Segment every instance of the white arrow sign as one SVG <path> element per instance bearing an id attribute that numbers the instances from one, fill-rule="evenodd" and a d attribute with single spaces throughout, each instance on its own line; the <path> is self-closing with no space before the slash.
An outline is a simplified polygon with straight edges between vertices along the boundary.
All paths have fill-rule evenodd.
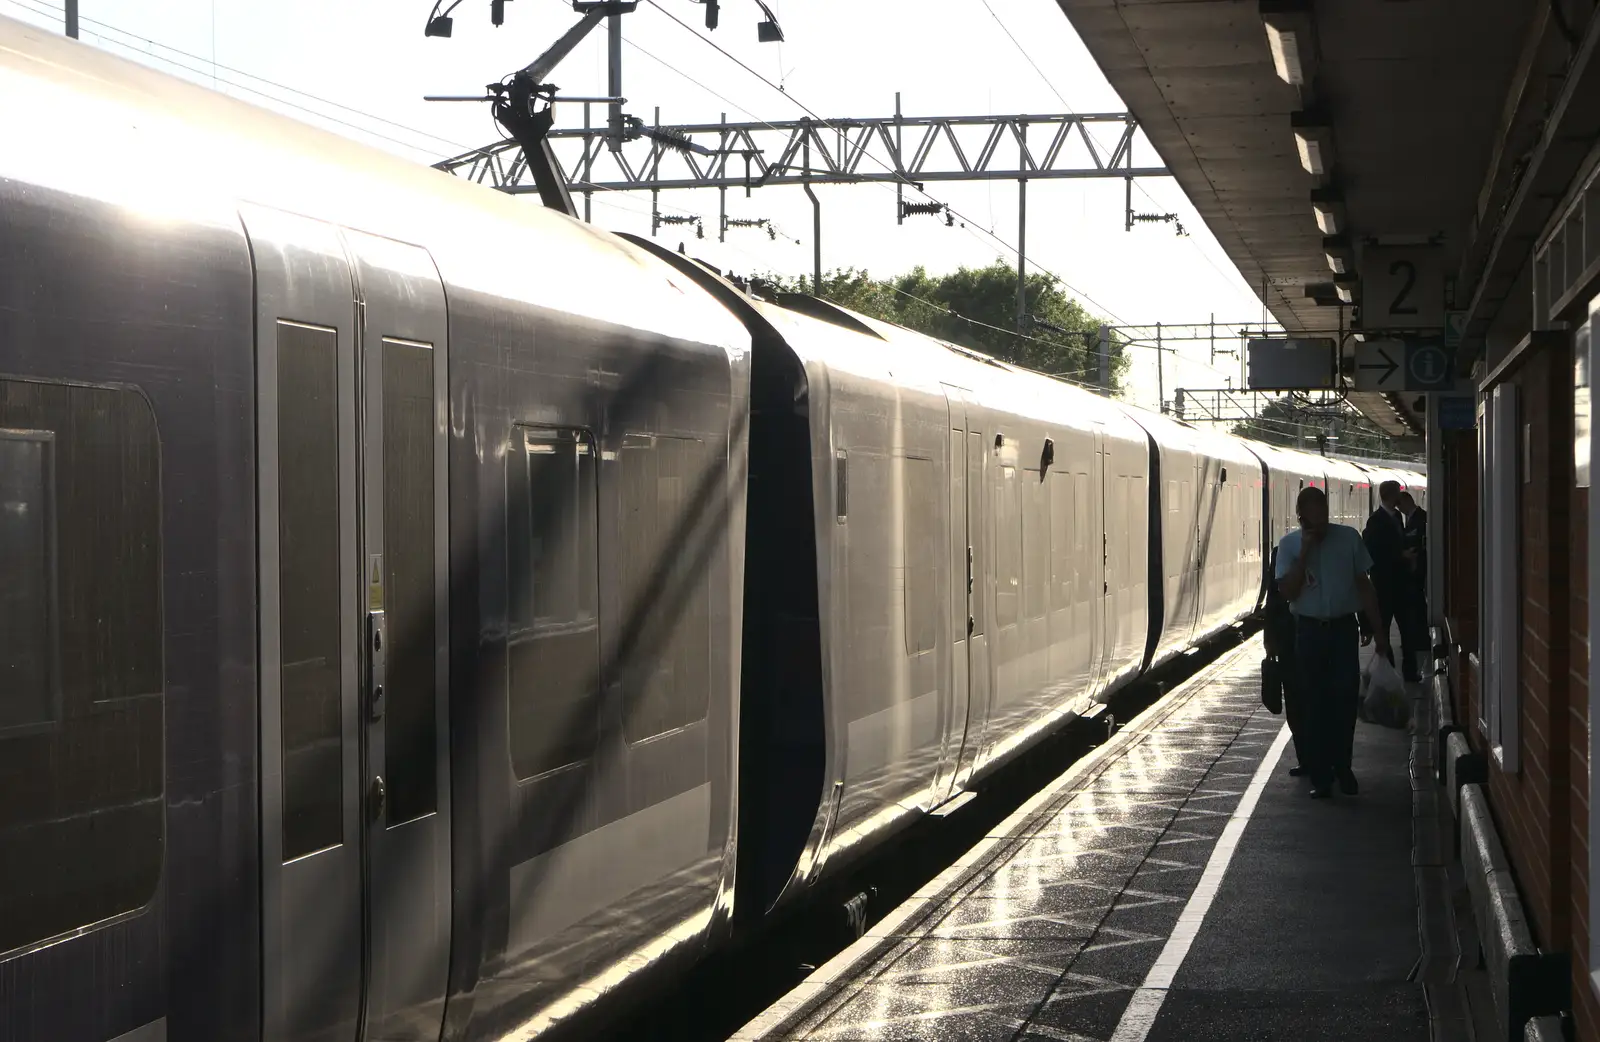
<path id="1" fill-rule="evenodd" d="M 1405 383 L 1404 363 L 1406 357 L 1404 344 L 1399 341 L 1358 341 L 1355 352 L 1354 389 L 1361 391 L 1399 391 L 1404 389 Z"/>

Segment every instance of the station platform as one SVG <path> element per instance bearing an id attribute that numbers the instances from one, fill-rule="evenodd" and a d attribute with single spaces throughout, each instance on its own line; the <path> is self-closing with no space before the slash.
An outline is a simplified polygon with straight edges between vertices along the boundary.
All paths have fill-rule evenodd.
<path id="1" fill-rule="evenodd" d="M 1413 818 L 1434 804 L 1414 798 L 1430 781 L 1425 718 L 1409 731 L 1358 723 L 1354 765 L 1361 793 L 1314 801 L 1302 779 L 1289 776 L 1296 759 L 1284 720 L 1259 704 L 1260 636 L 1221 656 L 1047 786 L 944 873 L 737 1034 L 738 1040 L 1055 1040 L 1113 1042 L 1203 1042 L 1207 1040 L 1429 1040 L 1430 1022 L 1423 982 Z"/>

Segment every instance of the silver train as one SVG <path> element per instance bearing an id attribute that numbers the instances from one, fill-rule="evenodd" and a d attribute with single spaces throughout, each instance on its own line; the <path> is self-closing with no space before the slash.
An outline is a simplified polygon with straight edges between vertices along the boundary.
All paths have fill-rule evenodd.
<path id="1" fill-rule="evenodd" d="M 497 1039 L 586 1030 L 950 799 L 1098 700 L 1257 610 L 1273 540 L 1291 526 L 1298 487 L 1326 485 L 1337 517 L 1360 525 L 1382 473 L 1198 430 L 812 299 L 762 302 L 690 261 L 362 147 L 26 26 L 0 18 L 0 597 L 0 1040 Z"/>

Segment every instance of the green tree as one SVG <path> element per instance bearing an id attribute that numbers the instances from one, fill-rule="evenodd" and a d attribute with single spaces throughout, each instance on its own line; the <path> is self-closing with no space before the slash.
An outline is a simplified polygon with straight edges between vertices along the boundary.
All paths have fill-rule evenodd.
<path id="1" fill-rule="evenodd" d="M 1098 374 L 1098 336 L 1102 320 L 1090 314 L 1080 303 L 1063 292 L 1054 278 L 1037 272 L 1027 275 L 1028 320 L 1026 330 L 1016 332 L 1016 269 L 998 259 L 984 268 L 962 268 L 944 275 L 931 275 L 920 265 L 903 275 L 875 280 L 867 271 L 850 268 L 824 273 L 821 296 L 844 307 L 997 357 L 1007 362 L 1083 384 L 1094 384 Z M 779 292 L 810 292 L 809 279 L 773 275 L 756 281 Z M 1112 345 L 1112 380 L 1114 392 L 1120 392 L 1129 363 L 1120 344 Z"/>

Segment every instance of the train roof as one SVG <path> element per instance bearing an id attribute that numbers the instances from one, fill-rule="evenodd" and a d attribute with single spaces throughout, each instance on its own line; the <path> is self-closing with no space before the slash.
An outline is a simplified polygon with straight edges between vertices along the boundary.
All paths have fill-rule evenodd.
<path id="1" fill-rule="evenodd" d="M 748 350 L 749 334 L 693 282 L 635 245 L 575 219 L 311 126 L 33 26 L 0 16 L 0 134 L 11 146 L 0 151 L 0 177 L 112 205 L 154 228 L 186 224 L 237 230 L 240 204 L 256 204 L 427 247 L 447 284 L 614 325 L 630 326 L 681 340 Z"/>

